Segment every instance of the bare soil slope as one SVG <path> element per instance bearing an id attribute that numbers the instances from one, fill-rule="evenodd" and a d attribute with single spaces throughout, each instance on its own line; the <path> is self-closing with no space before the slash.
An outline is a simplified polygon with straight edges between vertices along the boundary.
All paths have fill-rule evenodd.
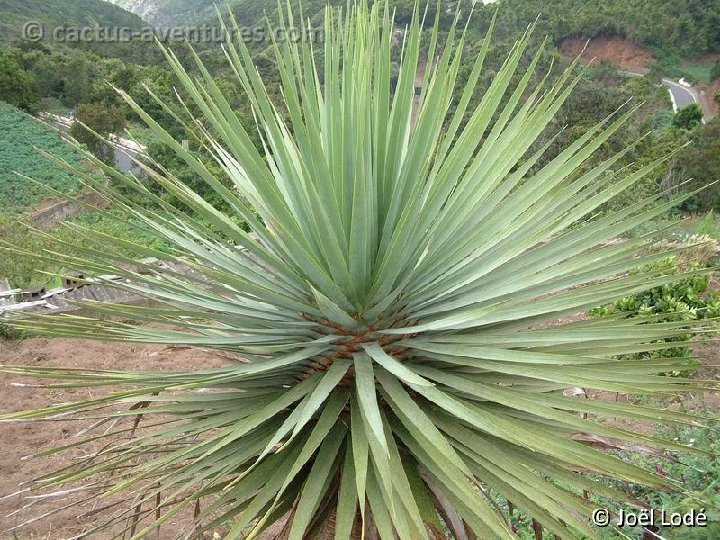
<path id="1" fill-rule="evenodd" d="M 585 49 L 581 58 L 581 62 L 588 63 L 594 59 L 595 62 L 610 61 L 621 69 L 626 71 L 641 72 L 646 71 L 648 62 L 653 58 L 651 54 L 631 41 L 617 37 L 610 38 L 595 38 L 588 43 L 584 38 L 574 38 L 566 39 L 560 46 L 560 53 L 567 58 L 573 58 L 580 54 Z"/>

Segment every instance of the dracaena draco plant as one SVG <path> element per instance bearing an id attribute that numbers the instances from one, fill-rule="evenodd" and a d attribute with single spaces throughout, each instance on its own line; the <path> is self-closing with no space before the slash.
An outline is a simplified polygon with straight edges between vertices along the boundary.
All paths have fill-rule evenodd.
<path id="1" fill-rule="evenodd" d="M 590 158 L 634 113 L 623 108 L 552 157 L 545 154 L 553 143 L 536 144 L 578 81 L 575 62 L 553 79 L 535 79 L 541 49 L 521 71 L 531 36 L 521 36 L 477 104 L 470 106 L 491 38 L 489 31 L 463 85 L 456 80 L 463 60 L 464 33 L 454 26 L 441 44 L 437 22 L 425 28 L 420 10 L 404 33 L 398 79 L 390 80 L 395 27 L 388 5 L 359 3 L 344 11 L 326 8 L 323 44 L 278 42 L 273 47 L 282 90 L 282 104 L 273 102 L 242 40 L 224 45 L 228 63 L 253 110 L 262 144 L 258 149 L 198 56 L 191 75 L 169 49 L 165 54 L 183 89 L 177 104 L 161 104 L 194 134 L 217 163 L 211 170 L 122 92 L 134 112 L 225 202 L 221 212 L 161 167 L 142 165 L 148 178 L 142 181 L 99 164 L 114 182 L 95 186 L 171 247 L 160 252 L 72 224 L 78 237 L 95 242 L 39 256 L 92 275 L 116 274 L 124 279 L 107 284 L 155 301 L 150 305 L 84 304 L 99 317 L 35 316 L 14 322 L 18 327 L 51 336 L 204 347 L 229 362 L 223 369 L 182 372 L 138 372 L 5 366 L 6 371 L 53 380 L 58 387 L 107 387 L 115 392 L 95 399 L 6 415 L 5 420 L 90 417 L 120 420 L 115 430 L 91 433 L 87 441 L 101 448 L 36 483 L 38 489 L 104 490 L 107 496 L 122 495 L 127 506 L 87 530 L 87 535 L 144 537 L 183 510 L 195 511 L 191 534 L 214 531 L 229 539 L 259 537 L 269 526 L 281 527 L 281 538 L 370 537 L 411 539 L 455 537 L 514 538 L 496 500 L 508 500 L 559 538 L 599 538 L 589 519 L 596 503 L 583 496 L 642 505 L 607 479 L 665 489 L 680 489 L 673 481 L 621 458 L 608 447 L 667 452 L 699 451 L 604 423 L 604 419 L 703 425 L 704 419 L 666 409 L 572 396 L 569 387 L 656 398 L 706 388 L 711 384 L 659 375 L 686 367 L 686 360 L 659 356 L 634 360 L 617 358 L 670 347 L 668 338 L 688 334 L 687 323 L 613 316 L 582 321 L 569 316 L 684 277 L 650 271 L 640 274 L 629 271 L 669 256 L 650 248 L 655 236 L 608 242 L 678 205 L 659 194 L 607 214 L 605 203 L 663 165 L 665 158 L 630 170 L 617 166 L 633 147 L 589 167 Z M 161 267 L 122 256 L 126 248 L 170 263 Z M 168 203 L 146 184 L 151 181 L 183 203 L 182 210 Z M 429 58 L 420 97 L 415 96 L 416 75 L 424 58 Z M 288 9 L 281 24 L 297 24 Z M 125 196 L 129 187 L 146 202 Z M 50 452 L 78 448 L 84 440 Z"/>

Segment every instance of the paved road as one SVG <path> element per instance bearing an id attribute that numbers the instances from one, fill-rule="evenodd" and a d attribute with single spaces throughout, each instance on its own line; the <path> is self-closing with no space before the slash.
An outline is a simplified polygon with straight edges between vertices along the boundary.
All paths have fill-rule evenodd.
<path id="1" fill-rule="evenodd" d="M 694 103 L 699 103 L 695 92 L 690 88 L 681 85 L 669 79 L 664 78 L 662 81 L 664 85 L 668 88 L 673 102 L 673 106 L 675 113 L 676 111 Z"/>
<path id="2" fill-rule="evenodd" d="M 114 158 L 114 163 L 116 168 L 125 172 L 132 172 L 136 174 L 141 174 L 142 170 L 135 163 L 131 158 L 140 159 L 147 156 L 145 154 L 138 150 L 124 146 L 115 147 Z"/>
<path id="3" fill-rule="evenodd" d="M 671 98 L 674 112 L 694 103 L 699 103 L 697 92 L 692 87 L 684 86 L 679 83 L 667 78 L 663 78 L 662 83 L 669 91 Z M 643 77 L 645 74 L 629 71 L 619 70 L 619 74 L 630 77 Z M 709 113 L 703 109 L 705 114 Z M 703 118 L 703 124 L 705 121 Z"/>
<path id="4" fill-rule="evenodd" d="M 110 135 L 116 145 L 114 149 L 114 164 L 117 169 L 126 172 L 131 172 L 137 174 L 142 174 L 142 170 L 135 164 L 131 158 L 140 159 L 147 157 L 145 148 L 132 141 L 114 135 Z M 73 119 L 69 117 L 50 114 L 45 114 L 40 117 L 46 121 L 59 127 L 64 133 L 68 133 L 74 121 Z"/>

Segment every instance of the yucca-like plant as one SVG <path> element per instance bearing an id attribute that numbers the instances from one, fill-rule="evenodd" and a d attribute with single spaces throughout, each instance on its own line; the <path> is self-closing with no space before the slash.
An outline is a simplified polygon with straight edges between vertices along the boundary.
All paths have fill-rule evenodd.
<path id="1" fill-rule="evenodd" d="M 516 77 L 531 37 L 521 36 L 476 107 L 469 107 L 489 44 L 489 34 L 463 88 L 455 88 L 465 39 L 454 25 L 442 47 L 436 23 L 422 56 L 423 23 L 418 13 L 405 33 L 398 79 L 391 83 L 393 20 L 386 5 L 360 3 L 345 12 L 327 8 L 322 52 L 309 43 L 284 43 L 273 46 L 282 85 L 282 109 L 272 102 L 243 42 L 227 43 L 226 58 L 252 106 L 264 147 L 258 149 L 198 57 L 195 77 L 186 72 L 172 52 L 165 52 L 190 101 L 165 107 L 180 120 L 196 110 L 188 131 L 197 133 L 227 178 L 216 176 L 123 93 L 125 99 L 163 142 L 173 149 L 231 210 L 219 211 L 161 168 L 145 168 L 149 178 L 183 203 L 186 213 L 166 203 L 142 182 L 105 167 L 117 184 L 134 188 L 149 204 L 138 205 L 112 188 L 102 188 L 172 249 L 160 252 L 74 225 L 78 236 L 96 241 L 79 260 L 60 248 L 44 257 L 95 275 L 118 274 L 127 280 L 109 284 L 157 301 L 150 306 L 88 304 L 104 318 L 38 316 L 15 322 L 19 327 L 56 336 L 204 347 L 230 362 L 224 369 L 169 373 L 53 369 L 41 367 L 4 368 L 15 373 L 59 380 L 59 387 L 124 387 L 107 397 L 4 416 L 15 421 L 64 415 L 124 419 L 112 433 L 96 432 L 87 442 L 100 445 L 81 461 L 37 482 L 45 490 L 70 485 L 122 495 L 128 502 L 86 535 L 143 537 L 187 508 L 196 510 L 192 534 L 221 530 L 226 538 L 253 538 L 272 525 L 283 524 L 280 538 L 371 537 L 411 539 L 477 536 L 481 539 L 514 537 L 495 501 L 509 500 L 560 538 L 599 537 L 588 519 L 595 505 L 582 495 L 640 504 L 602 479 L 673 489 L 672 481 L 617 457 L 606 448 L 698 451 L 601 423 L 600 418 L 701 425 L 703 420 L 679 412 L 578 397 L 562 390 L 580 388 L 655 397 L 708 386 L 659 374 L 686 368 L 683 358 L 616 359 L 621 356 L 671 347 L 664 339 L 687 334 L 687 323 L 613 317 L 572 321 L 571 315 L 683 277 L 629 271 L 669 255 L 648 249 L 654 237 L 608 242 L 676 205 L 659 195 L 612 213 L 599 213 L 604 204 L 662 165 L 664 159 L 630 172 L 614 167 L 631 148 L 591 168 L 587 160 L 632 116 L 633 110 L 619 111 L 551 159 L 535 144 L 577 82 L 574 63 L 552 83 L 530 88 L 541 53 Z M 172 263 L 163 267 L 133 261 L 120 255 L 126 248 Z M 422 57 L 430 59 L 419 101 L 414 86 Z M 283 24 L 296 25 L 289 10 Z"/>

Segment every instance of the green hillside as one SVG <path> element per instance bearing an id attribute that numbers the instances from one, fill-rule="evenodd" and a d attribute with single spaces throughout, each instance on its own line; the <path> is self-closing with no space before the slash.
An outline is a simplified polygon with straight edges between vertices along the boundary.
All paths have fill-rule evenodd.
<path id="1" fill-rule="evenodd" d="M 265 13 L 272 14 L 277 10 L 277 2 L 265 0 L 227 0 L 223 1 L 211 0 L 106 0 L 113 4 L 136 14 L 155 26 L 164 27 L 206 24 L 214 24 L 217 17 L 215 5 L 224 13 L 230 5 L 241 23 L 249 25 L 261 24 Z M 309 0 L 301 3 L 308 14 L 312 15 L 320 11 L 327 3 L 334 4 L 346 3 L 335 0 Z M 297 5 L 297 0 L 291 0 L 292 5 Z M 281 5 L 286 5 L 284 0 Z"/>
<path id="2" fill-rule="evenodd" d="M 78 154 L 55 133 L 45 128 L 29 116 L 4 103 L 0 103 L 0 173 L 0 213 L 19 213 L 27 210 L 38 204 L 48 192 L 35 184 L 16 175 L 15 172 L 28 176 L 65 193 L 74 193 L 79 187 L 79 182 L 51 161 L 40 154 L 38 149 L 42 149 L 67 161 L 76 164 L 80 162 Z"/>
<path id="3" fill-rule="evenodd" d="M 720 0 L 675 0 L 659 2 L 655 0 L 592 0 L 584 2 L 573 0 L 500 0 L 499 5 L 498 30 L 512 38 L 540 13 L 539 33 L 552 36 L 557 43 L 565 38 L 581 36 L 586 38 L 617 35 L 628 38 L 645 47 L 668 54 L 674 54 L 685 57 L 695 57 L 707 53 L 720 51 Z"/>
<path id="4" fill-rule="evenodd" d="M 497 7 L 499 11 L 498 30 L 503 37 L 513 38 L 540 14 L 538 34 L 553 36 L 556 42 L 568 37 L 593 37 L 611 35 L 627 37 L 644 46 L 659 52 L 685 57 L 694 57 L 710 52 L 720 52 L 720 0 L 676 0 L 661 2 L 654 0 L 594 0 L 583 2 L 572 0 L 501 0 L 496 4 L 485 6 L 478 2 L 475 7 L 475 20 L 471 27 L 483 27 Z M 215 16 L 213 6 L 217 4 L 223 8 L 229 3 L 241 23 L 247 26 L 259 25 L 266 11 L 272 18 L 278 3 L 265 0 L 231 0 L 227 2 L 217 2 L 213 0 L 109 0 L 114 3 L 141 15 L 150 22 L 162 26 L 213 23 Z M 415 0 L 393 0 L 390 4 L 397 12 L 396 21 L 402 25 L 409 21 Z M 318 13 L 326 3 L 341 4 L 346 2 L 334 0 L 306 0 L 301 3 L 307 15 L 311 17 Z M 443 8 L 451 12 L 457 1 L 443 0 Z M 468 0 L 460 0 L 464 13 L 470 12 L 472 2 Z M 434 12 L 435 2 L 429 1 L 430 12 Z"/>
<path id="5" fill-rule="evenodd" d="M 99 0 L 0 0 L 0 41 L 7 41 L 21 37 L 25 23 L 30 21 L 42 23 L 45 28 L 46 32 L 50 33 L 52 28 L 59 26 L 70 26 L 75 27 L 98 26 L 124 27 L 139 29 L 145 25 L 144 21 L 138 16 L 112 4 Z"/>

